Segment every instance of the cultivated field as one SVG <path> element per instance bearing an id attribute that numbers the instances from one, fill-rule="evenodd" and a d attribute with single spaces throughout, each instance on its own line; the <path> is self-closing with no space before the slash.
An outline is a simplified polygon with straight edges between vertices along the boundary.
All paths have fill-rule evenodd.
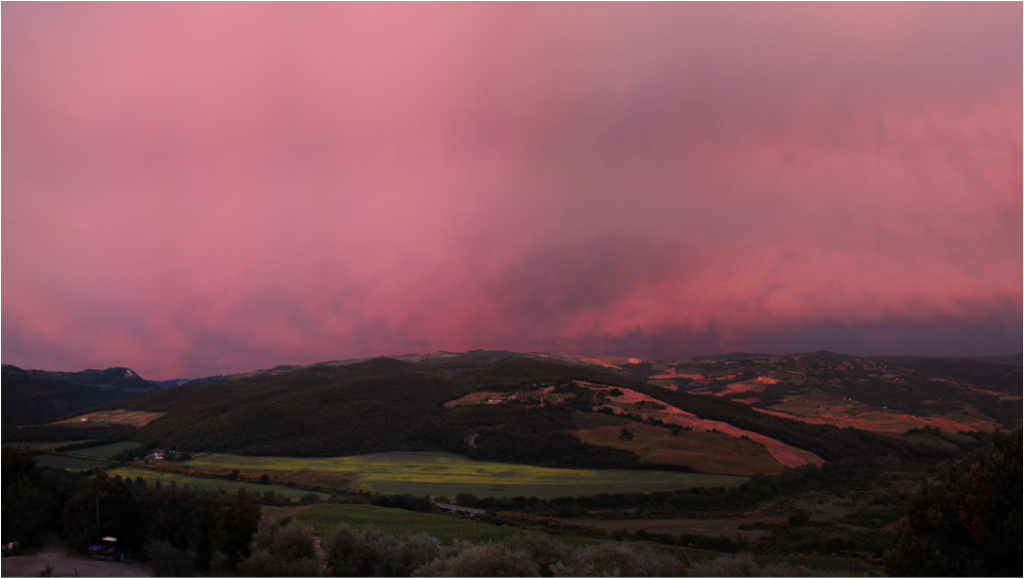
<path id="1" fill-rule="evenodd" d="M 163 416 L 165 412 L 151 412 L 124 410 L 112 410 L 88 413 L 53 423 L 84 427 L 103 426 L 111 424 L 123 424 L 141 427 Z"/>
<path id="2" fill-rule="evenodd" d="M 323 458 L 264 457 L 212 454 L 190 461 L 190 466 L 217 472 L 235 470 L 259 475 L 263 470 L 358 473 L 355 487 L 381 492 L 454 497 L 463 491 L 481 497 L 491 496 L 498 497 L 533 496 L 541 498 L 552 498 L 560 496 L 580 496 L 609 493 L 662 491 L 699 486 L 737 486 L 747 481 L 744 477 L 724 475 L 708 475 L 655 471 L 561 469 L 511 464 L 473 461 L 453 454 L 439 453 L 382 453 L 347 457 Z"/>
<path id="3" fill-rule="evenodd" d="M 108 465 L 108 462 L 61 455 L 47 454 L 42 454 L 33 457 L 38 466 L 69 470 L 87 470 L 95 468 L 102 468 Z"/>
<path id="4" fill-rule="evenodd" d="M 883 433 L 898 434 L 913 428 L 932 427 L 951 434 L 976 431 L 993 432 L 999 425 L 977 414 L 961 413 L 954 416 L 944 415 L 916 416 L 891 410 L 874 407 L 852 400 L 839 399 L 818 395 L 814 397 L 796 396 L 786 396 L 782 403 L 773 405 L 767 409 L 755 408 L 756 411 L 815 424 L 832 424 L 841 428 L 849 426 L 859 429 Z"/>
<path id="5" fill-rule="evenodd" d="M 295 489 L 280 485 L 264 485 L 220 479 L 196 477 L 137 467 L 124 466 L 116 467 L 105 472 L 111 477 L 118 476 L 133 479 L 140 476 L 150 485 L 154 485 L 158 480 L 163 487 L 168 485 L 173 481 L 179 488 L 187 485 L 200 490 L 212 490 L 220 488 L 231 494 L 236 494 L 239 488 L 246 487 L 253 493 L 262 494 L 268 491 L 293 499 L 300 499 L 310 491 Z M 326 499 L 326 495 L 317 493 L 321 500 Z"/>
<path id="6" fill-rule="evenodd" d="M 750 440 L 763 446 L 777 462 L 787 467 L 794 468 L 808 464 L 822 465 L 824 461 L 813 453 L 794 447 L 772 438 L 736 427 L 725 422 L 701 419 L 690 413 L 666 404 L 646 395 L 627 388 L 619 388 L 623 395 L 609 398 L 603 406 L 610 408 L 617 413 L 625 412 L 639 416 L 644 419 L 652 417 L 671 423 L 689 427 L 695 430 L 708 431 L 716 431 L 735 438 L 746 437 Z M 577 381 L 578 385 L 587 386 L 593 385 Z"/>
<path id="7" fill-rule="evenodd" d="M 782 472 L 784 466 L 774 459 L 765 447 L 748 439 L 731 436 L 718 432 L 690 431 L 684 430 L 673 436 L 670 430 L 663 427 L 634 422 L 625 425 L 601 426 L 572 432 L 587 443 L 633 451 L 646 461 L 685 465 L 707 472 L 736 475 L 752 475 L 758 473 L 774 475 Z M 632 435 L 632 439 L 624 440 L 621 435 L 623 428 L 628 429 Z"/>

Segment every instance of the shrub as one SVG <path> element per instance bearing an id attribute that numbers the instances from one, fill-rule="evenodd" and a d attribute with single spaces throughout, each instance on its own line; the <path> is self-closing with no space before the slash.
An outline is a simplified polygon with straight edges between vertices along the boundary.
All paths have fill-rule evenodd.
<path id="1" fill-rule="evenodd" d="M 361 533 L 354 531 L 345 523 L 340 523 L 336 529 L 324 537 L 321 542 L 328 574 L 332 576 L 370 576 L 379 575 L 388 560 L 394 557 L 392 552 L 399 550 L 400 545 L 398 541 L 370 525 Z"/>
<path id="2" fill-rule="evenodd" d="M 762 567 L 758 566 L 754 560 L 753 553 L 745 552 L 696 563 L 691 569 L 690 576 L 701 577 L 778 577 L 815 576 L 817 572 L 805 569 L 794 569 L 781 562 Z"/>
<path id="3" fill-rule="evenodd" d="M 799 510 L 788 518 L 788 522 L 791 526 L 800 527 L 807 525 L 810 521 L 810 512 L 803 510 Z"/>
<path id="4" fill-rule="evenodd" d="M 569 564 L 559 563 L 552 565 L 551 569 L 555 577 L 606 577 L 615 576 L 638 577 L 658 577 L 678 575 L 681 569 L 679 562 L 669 555 L 654 550 L 648 546 L 637 543 L 623 543 L 608 541 L 598 545 L 590 545 L 577 548 L 573 553 Z"/>
<path id="5" fill-rule="evenodd" d="M 479 545 L 472 545 L 462 542 L 456 545 L 458 553 L 455 557 L 435 560 L 414 571 L 413 576 L 426 577 L 535 577 L 540 576 L 537 567 L 524 552 L 516 551 L 504 544 L 490 542 Z"/>
<path id="6" fill-rule="evenodd" d="M 312 531 L 293 519 L 284 530 L 277 524 L 262 520 L 252 543 L 252 555 L 237 567 L 243 576 L 319 576 L 320 564 L 317 557 Z"/>
<path id="7" fill-rule="evenodd" d="M 388 552 L 383 565 L 378 568 L 378 575 L 397 577 L 410 576 L 414 571 L 436 559 L 442 558 L 446 554 L 442 548 L 438 539 L 425 533 L 403 537 L 398 546 Z"/>
<path id="8" fill-rule="evenodd" d="M 992 437 L 990 446 L 956 463 L 940 465 L 935 477 L 922 481 L 911 493 L 906 519 L 898 523 L 895 549 L 886 555 L 885 564 L 889 571 L 897 575 L 960 576 L 1020 576 L 1022 567 L 1022 528 L 1020 523 L 1022 487 L 1022 431 L 1019 424 L 1011 433 L 996 432 Z"/>
<path id="9" fill-rule="evenodd" d="M 549 577 L 553 576 L 552 566 L 561 562 L 570 560 L 572 550 L 566 545 L 545 536 L 530 534 L 532 535 L 516 535 L 507 539 L 503 543 L 511 549 L 515 551 L 526 553 L 529 558 L 537 567 L 539 572 L 542 576 Z"/>
<path id="10" fill-rule="evenodd" d="M 155 541 L 146 545 L 146 550 L 156 575 L 166 577 L 189 577 L 194 575 L 194 565 L 196 554 L 190 551 L 182 551 L 163 541 Z"/>

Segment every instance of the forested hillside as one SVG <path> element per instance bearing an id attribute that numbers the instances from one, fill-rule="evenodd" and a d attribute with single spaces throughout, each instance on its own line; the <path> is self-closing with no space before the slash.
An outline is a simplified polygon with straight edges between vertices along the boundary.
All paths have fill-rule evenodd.
<path id="1" fill-rule="evenodd" d="M 523 358 L 504 358 L 479 353 L 427 363 L 414 363 L 388 358 L 338 365 L 326 364 L 223 381 L 183 385 L 108 404 L 104 407 L 167 414 L 133 432 L 134 437 L 172 448 L 267 455 L 328 456 L 390 451 L 451 451 L 471 458 L 559 466 L 687 469 L 687 464 L 644 464 L 635 452 L 586 443 L 573 434 L 582 416 L 591 415 L 608 394 L 581 387 L 576 383 L 625 388 L 706 419 L 725 422 L 816 454 L 826 460 L 896 458 L 903 460 L 942 458 L 946 451 L 864 431 L 801 422 L 755 411 L 746 404 L 719 397 L 688 394 L 587 367 Z M 523 398 L 491 403 L 446 407 L 448 403 L 474 392 L 523 393 Z M 530 403 L 525 396 L 550 390 L 563 393 L 545 403 Z"/>
<path id="2" fill-rule="evenodd" d="M 29 424 L 51 420 L 114 400 L 155 390 L 154 384 L 143 379 L 128 368 L 112 368 L 105 370 L 89 370 L 74 373 L 33 370 L 24 370 L 16 366 L 4 364 L 2 370 L 2 421 L 4 425 Z"/>

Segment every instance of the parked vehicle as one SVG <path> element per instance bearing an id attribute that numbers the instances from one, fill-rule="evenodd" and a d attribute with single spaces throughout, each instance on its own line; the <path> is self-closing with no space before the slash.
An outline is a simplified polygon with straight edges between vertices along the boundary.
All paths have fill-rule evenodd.
<path id="1" fill-rule="evenodd" d="M 118 540 L 114 537 L 103 537 L 103 544 L 89 547 L 89 553 L 92 558 L 106 560 L 114 562 L 131 562 L 131 558 L 130 554 L 117 548 L 116 541 Z"/>

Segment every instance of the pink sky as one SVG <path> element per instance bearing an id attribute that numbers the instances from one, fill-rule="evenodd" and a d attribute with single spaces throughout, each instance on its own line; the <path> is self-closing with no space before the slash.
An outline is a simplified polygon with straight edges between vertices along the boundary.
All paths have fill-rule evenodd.
<path id="1" fill-rule="evenodd" d="M 672 359 L 733 351 L 784 353 L 822 349 L 854 354 L 987 355 L 1022 351 L 1022 7 L 1021 3 L 665 4 L 2 3 L 2 354 L 5 364 L 59 370 L 129 366 L 148 379 L 189 377 L 327 360 L 441 350 L 500 349 Z"/>

